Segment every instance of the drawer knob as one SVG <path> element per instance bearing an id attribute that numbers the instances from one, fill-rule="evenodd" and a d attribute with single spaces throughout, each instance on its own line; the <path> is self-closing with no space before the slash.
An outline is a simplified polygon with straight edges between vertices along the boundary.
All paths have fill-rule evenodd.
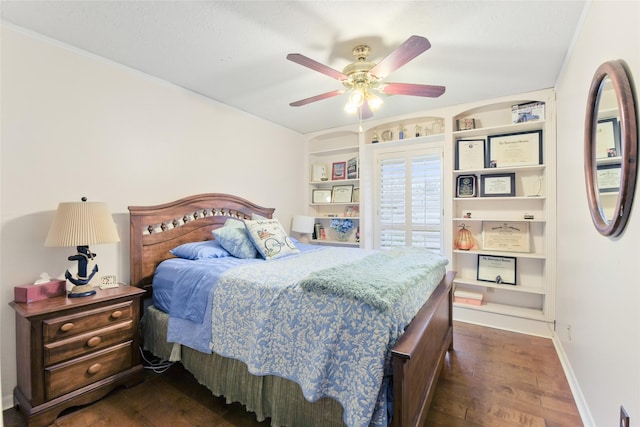
<path id="1" fill-rule="evenodd" d="M 69 323 L 64 323 L 60 328 L 61 331 L 63 332 L 67 332 L 74 328 L 74 324 L 71 322 L 67 322 Z"/>
<path id="2" fill-rule="evenodd" d="M 94 375 L 96 374 L 101 370 L 102 366 L 100 363 L 97 363 L 92 365 L 87 369 L 87 373 L 90 375 Z"/>
<path id="3" fill-rule="evenodd" d="M 98 346 L 101 342 L 102 341 L 101 337 L 97 336 L 90 338 L 86 343 L 88 347 L 94 347 Z"/>
<path id="4" fill-rule="evenodd" d="M 111 314 L 111 318 L 116 319 L 122 317 L 122 311 L 118 310 L 116 311 L 115 311 Z"/>

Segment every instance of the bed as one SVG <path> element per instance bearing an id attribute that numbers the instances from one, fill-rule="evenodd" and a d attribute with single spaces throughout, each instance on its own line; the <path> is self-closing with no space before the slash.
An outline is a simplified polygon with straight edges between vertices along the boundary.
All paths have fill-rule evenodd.
<path id="1" fill-rule="evenodd" d="M 338 397 L 321 397 L 312 401 L 304 397 L 307 390 L 295 381 L 274 374 L 258 375 L 243 362 L 233 357 L 224 357 L 214 352 L 199 351 L 188 345 L 177 346 L 166 339 L 170 329 L 169 315 L 153 305 L 146 307 L 142 323 L 144 348 L 164 359 L 176 359 L 215 395 L 224 396 L 228 402 L 240 402 L 260 420 L 270 417 L 272 425 L 343 426 L 350 415 L 343 409 L 349 407 L 338 402 Z M 186 197 L 176 201 L 156 206 L 130 206 L 130 233 L 131 284 L 146 289 L 149 296 L 153 295 L 153 278 L 161 262 L 175 258 L 169 250 L 185 243 L 213 240 L 212 231 L 222 228 L 229 219 L 249 220 L 253 218 L 272 218 L 275 209 L 262 207 L 236 196 L 218 193 L 209 193 Z M 429 297 L 399 335 L 387 357 L 391 370 L 389 386 L 393 404 L 386 408 L 393 426 L 420 426 L 424 424 L 446 353 L 453 348 L 452 315 L 452 288 L 453 272 L 446 272 L 434 285 Z"/>

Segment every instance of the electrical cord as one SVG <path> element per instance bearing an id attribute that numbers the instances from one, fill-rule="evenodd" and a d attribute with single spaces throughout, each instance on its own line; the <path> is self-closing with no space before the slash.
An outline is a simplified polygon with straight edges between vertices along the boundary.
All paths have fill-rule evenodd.
<path id="1" fill-rule="evenodd" d="M 141 347 L 139 349 L 142 358 L 145 364 L 144 368 L 152 371 L 157 374 L 161 374 L 167 371 L 175 362 L 168 361 L 158 358 L 153 359 L 155 360 L 149 360 L 145 355 L 145 353 Z"/>

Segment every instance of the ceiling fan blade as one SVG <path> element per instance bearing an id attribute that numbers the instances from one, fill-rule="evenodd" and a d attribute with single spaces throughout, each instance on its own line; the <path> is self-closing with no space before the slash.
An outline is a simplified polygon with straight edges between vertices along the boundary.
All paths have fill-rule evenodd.
<path id="1" fill-rule="evenodd" d="M 381 93 L 389 94 L 406 95 L 428 97 L 440 97 L 446 90 L 445 86 L 398 83 L 386 83 L 381 85 L 378 89 Z"/>
<path id="2" fill-rule="evenodd" d="M 324 74 L 337 80 L 344 80 L 349 78 L 341 72 L 331 68 L 305 56 L 297 53 L 287 54 L 287 59 L 291 61 L 299 64 L 306 67 Z"/>
<path id="3" fill-rule="evenodd" d="M 359 117 L 363 120 L 367 119 L 373 116 L 373 113 L 371 109 L 367 100 L 365 98 L 361 107 L 361 112 L 360 110 L 361 117 Z"/>
<path id="4" fill-rule="evenodd" d="M 325 99 L 343 94 L 345 90 L 338 90 L 329 92 L 311 97 L 294 102 L 290 103 L 289 105 L 294 107 L 301 106 L 318 101 Z"/>
<path id="5" fill-rule="evenodd" d="M 371 74 L 381 79 L 386 77 L 394 71 L 410 61 L 431 47 L 430 42 L 424 37 L 413 35 L 400 46 L 383 59 L 375 66 L 370 71 Z"/>

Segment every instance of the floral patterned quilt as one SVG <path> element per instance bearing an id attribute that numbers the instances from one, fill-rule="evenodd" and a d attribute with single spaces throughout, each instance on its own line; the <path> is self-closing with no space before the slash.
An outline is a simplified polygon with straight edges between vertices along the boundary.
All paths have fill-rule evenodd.
<path id="1" fill-rule="evenodd" d="M 266 262 L 244 264 L 233 268 L 223 274 L 213 290 L 211 324 L 211 348 L 218 354 L 243 361 L 254 375 L 276 375 L 299 383 L 306 399 L 313 402 L 324 396 L 338 400 L 344 408 L 344 421 L 349 426 L 387 426 L 391 416 L 390 351 L 407 326 L 445 274 L 446 259 L 425 250 L 424 257 L 435 260 L 433 268 L 424 271 L 423 278 L 407 288 L 390 309 L 381 310 L 361 301 L 335 294 L 305 290 L 298 283 L 310 274 L 339 265 L 357 262 L 378 252 L 347 248 L 331 247 L 322 250 L 304 252 L 298 255 Z"/>

